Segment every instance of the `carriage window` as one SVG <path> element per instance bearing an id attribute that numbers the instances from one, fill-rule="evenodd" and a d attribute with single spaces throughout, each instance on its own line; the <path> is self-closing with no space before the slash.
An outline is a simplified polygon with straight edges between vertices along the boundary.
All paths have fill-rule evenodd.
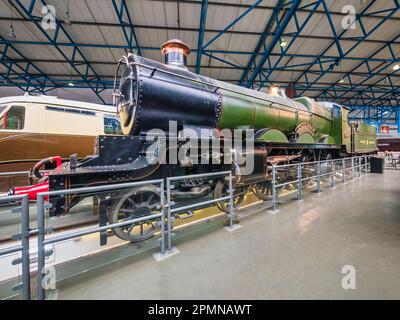
<path id="1" fill-rule="evenodd" d="M 122 134 L 122 132 L 119 120 L 116 118 L 108 117 L 104 117 L 104 133 L 107 134 Z"/>
<path id="2" fill-rule="evenodd" d="M 25 107 L 21 106 L 13 106 L 1 116 L 0 121 L 0 129 L 22 130 L 24 128 L 25 114 Z"/>

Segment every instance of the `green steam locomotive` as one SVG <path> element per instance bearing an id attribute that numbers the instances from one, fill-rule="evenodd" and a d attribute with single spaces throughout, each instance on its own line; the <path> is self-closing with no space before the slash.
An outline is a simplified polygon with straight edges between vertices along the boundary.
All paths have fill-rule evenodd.
<path id="1" fill-rule="evenodd" d="M 186 126 L 205 128 L 230 129 L 251 129 L 255 131 L 254 140 L 263 142 L 285 144 L 288 149 L 331 150 L 323 154 L 337 156 L 348 154 L 360 154 L 373 152 L 377 149 L 375 128 L 364 124 L 348 123 L 348 109 L 334 103 L 322 103 L 306 97 L 290 99 L 277 87 L 271 87 L 268 93 L 253 90 L 201 76 L 190 72 L 186 67 L 186 60 L 190 49 L 180 40 L 172 40 L 163 45 L 162 51 L 165 58 L 165 64 L 133 55 L 125 56 L 121 61 L 125 66 L 116 95 L 116 104 L 120 114 L 123 133 L 127 135 L 138 135 L 154 128 L 168 129 L 168 121 L 177 121 L 179 131 Z M 320 159 L 320 153 L 313 155 L 314 160 Z"/>
<path id="2" fill-rule="evenodd" d="M 271 87 L 268 93 L 256 91 L 205 77 L 189 71 L 186 65 L 189 48 L 180 40 L 173 40 L 163 44 L 162 51 L 165 58 L 165 64 L 131 54 L 122 57 L 118 64 L 114 82 L 114 100 L 120 119 L 123 136 L 99 136 L 96 146 L 96 155 L 79 161 L 74 154 L 69 161 L 50 173 L 47 178 L 49 190 L 53 190 L 164 178 L 171 176 L 186 176 L 192 174 L 231 170 L 235 189 L 235 204 L 239 205 L 246 193 L 251 190 L 262 200 L 270 199 L 271 192 L 271 165 L 276 164 L 332 159 L 357 154 L 368 154 L 377 151 L 375 128 L 362 123 L 348 123 L 349 110 L 335 103 L 318 102 L 306 97 L 290 99 L 277 87 Z M 153 213 L 154 207 L 150 200 L 155 201 L 159 198 L 155 186 L 150 185 L 136 190 L 130 190 L 104 201 L 100 205 L 106 213 L 100 220 L 103 225 Z M 245 146 L 239 155 L 234 148 L 228 150 L 233 161 L 227 163 L 221 160 L 228 152 L 222 147 L 216 151 L 189 153 L 187 137 L 182 131 L 200 132 L 201 140 L 209 145 L 216 141 L 226 141 L 226 134 L 236 129 L 254 133 L 247 139 L 252 141 L 254 148 L 247 150 Z M 198 197 L 210 197 L 220 198 L 226 187 L 226 180 L 203 178 L 178 181 L 172 190 L 172 198 L 177 202 Z M 131 241 L 141 241 L 150 237 L 156 232 L 151 221 L 144 221 L 139 228 L 118 228 L 113 231 L 120 238 Z M 49 198 L 52 203 L 51 215 L 65 214 L 75 205 L 82 200 L 82 196 Z M 254 158 L 254 167 L 250 173 L 244 175 L 243 164 L 236 159 L 250 155 Z M 147 139 L 154 129 L 166 131 L 166 138 Z M 184 155 L 176 162 L 172 162 L 167 153 L 173 149 Z M 149 161 L 149 154 L 156 154 L 166 161 Z M 171 132 L 170 122 L 175 122 L 177 132 Z M 279 179 L 290 179 L 290 173 L 285 172 Z M 222 210 L 227 210 L 227 205 L 219 202 L 218 207 Z"/>

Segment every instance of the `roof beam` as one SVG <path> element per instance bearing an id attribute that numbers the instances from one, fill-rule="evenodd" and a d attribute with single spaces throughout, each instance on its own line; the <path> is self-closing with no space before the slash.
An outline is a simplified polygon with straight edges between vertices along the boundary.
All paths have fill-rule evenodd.
<path id="1" fill-rule="evenodd" d="M 5 40 L 0 40 L 0 44 L 32 45 L 39 46 L 50 46 L 80 48 L 102 48 L 125 49 L 129 49 L 129 45 L 117 45 L 98 43 L 80 43 L 62 42 L 58 41 L 54 42 L 40 41 L 34 41 L 14 40 L 9 39 Z M 305 59 L 317 59 L 321 60 L 321 63 L 331 63 L 337 61 L 337 56 L 321 55 L 311 54 L 285 53 L 285 57 L 291 57 Z M 240 55 L 252 55 L 254 51 L 238 51 L 214 49 L 203 49 L 203 54 L 210 54 L 215 55 L 219 54 Z M 394 62 L 392 61 L 400 62 L 400 57 L 394 60 L 391 58 L 374 58 L 370 59 L 367 57 L 361 57 L 347 56 L 342 58 L 343 60 L 354 61 L 364 61 L 368 60 L 372 62 Z M 152 47 L 142 46 L 141 51 L 160 51 L 159 47 Z M 271 53 L 269 56 L 281 57 L 282 53 Z M 312 61 L 301 65 L 314 65 L 319 62 Z M 261 51 L 258 55 L 259 56 L 265 55 Z M 193 49 L 192 52 L 197 52 L 197 49 Z"/>
<path id="2" fill-rule="evenodd" d="M 212 6 L 233 7 L 234 8 L 249 8 L 250 6 L 249 4 L 245 4 L 229 2 L 228 1 L 224 2 L 217 2 L 209 1 L 209 5 Z M 200 5 L 200 2 L 196 0 L 148 0 L 154 2 L 165 2 L 176 3 L 189 4 Z M 255 9 L 262 10 L 272 10 L 276 7 L 269 5 L 260 5 Z M 381 19 L 384 17 L 382 14 L 376 13 L 371 13 L 367 15 L 369 17 L 373 19 Z M 298 8 L 297 12 L 308 13 L 312 10 L 306 9 L 310 6 L 308 5 Z M 339 11 L 331 11 L 331 16 L 338 16 L 343 17 L 343 13 Z M 317 10 L 314 14 L 320 14 L 325 15 L 325 12 L 322 10 Z M 400 17 L 391 17 L 390 20 L 395 21 L 400 21 Z"/>
<path id="3" fill-rule="evenodd" d="M 386 19 L 383 19 L 367 32 L 362 28 L 364 35 L 351 47 L 345 52 L 339 50 L 339 55 L 336 62 L 326 69 L 325 72 L 309 83 L 310 87 L 319 81 L 325 74 L 329 73 L 329 71 L 333 69 L 335 65 L 340 65 L 341 61 L 350 54 L 362 43 L 364 38 L 365 39 L 377 30 L 378 30 L 381 25 L 385 22 L 387 18 L 395 14 L 400 7 L 398 2 L 396 5 L 387 16 Z M 364 8 L 360 14 L 356 16 L 356 21 L 362 26 L 363 24 L 361 18 L 363 18 L 367 12 L 374 4 L 377 0 L 373 0 Z M 348 29 L 344 29 L 334 42 L 332 42 L 322 53 L 322 55 L 329 51 L 333 45 L 337 45 L 340 41 L 342 36 L 348 31 Z M 306 74 L 304 73 L 298 77 L 297 81 Z M 326 11 L 328 17 L 330 15 L 329 11 Z M 369 58 L 365 60 L 368 64 Z M 304 91 L 297 94 L 301 95 Z M 344 74 L 347 71 L 342 70 Z M 327 6 L 325 10 L 328 10 Z"/>
<path id="4" fill-rule="evenodd" d="M 132 22 L 127 5 L 125 0 L 120 0 L 118 5 L 117 0 L 112 0 L 112 2 L 115 12 L 116 13 L 125 38 L 128 45 L 130 51 L 133 52 L 133 40 L 135 41 L 137 50 L 138 51 L 138 55 L 142 55 L 141 49 L 136 35 L 135 28 L 134 24 Z M 128 23 L 127 24 L 124 20 L 124 13 L 128 21 Z M 127 32 L 127 26 L 130 30 L 130 32 Z"/>
<path id="5" fill-rule="evenodd" d="M 391 77 L 395 76 L 395 77 L 399 76 L 400 70 L 395 70 L 388 74 L 387 74 L 373 84 L 373 86 L 377 86 L 381 82 L 385 80 L 385 77 L 389 81 L 392 88 L 392 94 L 400 92 L 399 91 L 399 86 L 395 87 L 391 81 Z M 377 73 L 383 72 L 386 69 L 392 65 L 390 64 L 383 64 L 376 69 L 378 69 Z M 379 49 L 372 54 L 371 57 L 381 52 L 386 47 L 390 47 L 393 42 L 388 42 L 384 47 Z M 371 71 L 371 75 L 370 75 L 360 82 L 357 84 L 363 84 L 369 80 L 373 77 L 372 73 Z M 364 63 L 360 63 L 362 64 L 357 65 L 352 71 L 356 70 Z M 400 34 L 394 38 L 393 41 L 394 41 L 400 38 Z M 349 79 L 350 79 L 351 75 L 348 75 Z M 347 99 L 343 101 L 346 103 Z M 391 61 L 395 63 L 395 60 Z M 348 90 L 349 93 L 352 90 Z M 367 65 L 368 67 L 368 63 L 367 61 Z M 369 66 L 368 69 L 370 69 Z"/>
<path id="6" fill-rule="evenodd" d="M 312 3 L 313 8 L 301 25 L 298 20 L 296 11 L 300 5 L 300 1 L 297 2 L 293 1 L 290 9 L 284 17 L 282 18 L 283 22 L 277 22 L 277 28 L 275 32 L 275 36 L 272 40 L 270 46 L 265 50 L 264 55 L 260 62 L 258 66 L 249 80 L 246 86 L 250 87 L 256 76 L 260 73 L 264 78 L 259 85 L 259 90 L 261 89 L 266 81 L 268 81 L 270 76 L 274 70 L 278 65 L 284 56 L 288 56 L 287 53 L 290 48 L 296 39 L 296 35 L 299 35 L 307 24 L 321 3 L 321 0 L 319 0 Z M 283 34 L 285 29 L 292 17 L 294 18 L 296 28 L 296 32 L 295 36 L 291 39 L 289 44 L 284 48 L 280 47 L 281 52 L 280 56 L 272 67 L 269 58 L 274 48 L 279 41 Z M 262 67 L 268 58 L 269 68 L 270 66 L 271 71 L 266 75 L 261 71 Z"/>
<path id="7" fill-rule="evenodd" d="M 252 69 L 256 62 L 256 59 L 262 48 L 265 44 L 267 36 L 270 32 L 274 23 L 278 20 L 277 18 L 279 13 L 283 7 L 285 2 L 285 0 L 279 0 L 270 17 L 265 27 L 255 48 L 253 53 L 250 58 L 248 63 L 244 70 L 244 71 L 240 79 L 238 84 L 241 85 L 247 80 L 248 74 L 251 69 Z"/>
<path id="8" fill-rule="evenodd" d="M 207 12 L 208 0 L 202 0 L 202 4 L 201 11 L 199 28 L 198 35 L 197 58 L 196 56 L 196 67 L 195 71 L 198 75 L 200 72 L 201 65 L 201 61 L 203 50 L 203 46 L 205 29 L 207 14 Z"/>
<path id="9" fill-rule="evenodd" d="M 274 37 L 269 45 L 264 52 L 259 62 L 255 64 L 255 70 L 251 74 L 247 83 L 247 87 L 251 87 L 253 83 L 261 71 L 270 54 L 275 46 L 279 41 L 285 29 L 294 15 L 301 2 L 300 0 L 293 0 L 291 4 L 290 9 L 286 14 L 279 23 L 277 20 L 277 26 Z"/>
<path id="10" fill-rule="evenodd" d="M 219 33 L 210 40 L 203 46 L 203 50 L 209 46 L 225 33 L 228 30 L 232 27 L 239 21 L 243 18 L 250 12 L 255 8 L 256 8 L 258 4 L 262 2 L 264 0 L 257 0 L 245 11 L 236 18 L 230 23 Z M 297 1 L 299 0 L 295 0 Z"/>
<path id="11" fill-rule="evenodd" d="M 187 27 L 183 27 L 148 25 L 144 25 L 136 24 L 133 26 L 136 30 L 140 29 L 149 30 L 158 30 L 177 31 L 181 31 L 198 32 L 199 28 Z M 81 26 L 96 26 L 100 27 L 121 28 L 121 23 L 84 21 L 72 20 L 71 23 L 72 25 Z M 262 32 L 258 32 L 239 30 L 228 30 L 224 32 L 227 34 L 256 36 L 259 37 L 264 33 Z M 308 34 L 306 35 L 297 35 L 298 39 L 323 40 L 334 40 L 334 37 L 330 36 L 321 36 Z M 17 22 L 33 23 L 32 21 L 24 17 L 17 17 L 12 19 L 14 23 Z M 376 39 L 365 39 L 364 42 L 369 43 L 383 44 L 387 41 Z M 224 31 L 220 29 L 206 28 L 204 30 L 205 33 L 219 33 Z M 343 37 L 341 41 L 355 42 L 359 40 L 352 37 Z M 11 21 L 11 17 L 0 17 L 0 21 Z M 125 27 L 132 27 L 125 21 Z M 399 40 L 396 44 L 400 44 Z"/>
<path id="12" fill-rule="evenodd" d="M 74 71 L 81 77 L 82 81 L 87 83 L 92 90 L 103 103 L 106 101 L 100 96 L 100 92 L 104 90 L 104 88 L 94 87 L 87 81 L 90 76 L 93 76 L 99 80 L 100 80 L 97 75 L 96 72 L 80 49 L 74 45 L 74 41 L 65 29 L 58 18 L 55 19 L 56 25 L 56 29 L 53 34 L 53 32 L 46 30 L 42 27 L 39 19 L 33 15 L 33 10 L 35 6 L 38 2 L 35 0 L 30 0 L 29 4 L 25 4 L 20 0 L 14 0 L 13 5 L 20 14 L 27 17 L 32 21 L 33 21 L 38 30 L 45 36 L 48 41 L 68 62 Z M 59 34 L 61 30 L 65 36 L 73 47 L 73 51 L 71 59 L 69 58 L 57 43 L 57 39 Z M 85 61 L 85 69 L 84 74 L 78 69 L 74 62 L 77 55 L 80 55 L 81 59 Z M 45 6 L 48 4 L 44 0 L 40 0 L 41 4 Z M 92 73 L 93 75 L 89 74 Z"/>
<path id="13" fill-rule="evenodd" d="M 44 77 L 44 81 L 50 81 L 48 77 L 44 74 L 40 68 L 35 65 L 32 61 L 24 56 L 21 51 L 11 44 L 5 43 L 3 50 L 0 53 L 1 59 L 0 57 L 1 64 L 8 68 L 7 62 L 13 63 L 17 67 L 22 70 L 27 74 L 27 79 L 29 79 L 29 73 L 31 68 Z M 11 59 L 8 55 L 9 50 L 11 50 L 23 60 L 20 62 L 15 62 L 12 57 Z M 42 89 L 40 82 L 39 85 L 36 89 L 37 90 L 44 94 L 46 93 Z M 7 40 L 0 35 L 0 40 L 2 41 Z M 25 66 L 20 65 L 20 63 L 25 64 Z M 4 80 L 7 79 L 3 76 Z"/>

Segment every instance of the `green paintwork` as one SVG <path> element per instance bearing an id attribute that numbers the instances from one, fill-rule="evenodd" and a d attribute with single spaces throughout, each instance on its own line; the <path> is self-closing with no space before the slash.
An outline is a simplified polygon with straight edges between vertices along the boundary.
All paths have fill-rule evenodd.
<path id="1" fill-rule="evenodd" d="M 343 108 L 342 111 L 342 133 L 341 131 L 342 137 L 342 144 L 345 145 L 345 146 L 347 153 L 351 153 L 351 128 L 348 122 L 348 116 L 349 112 L 348 110 Z"/>
<path id="2" fill-rule="evenodd" d="M 287 143 L 288 141 L 288 140 L 285 134 L 280 131 L 276 129 L 267 129 L 258 139 L 258 140 L 266 142 L 276 142 Z"/>
<path id="3" fill-rule="evenodd" d="M 376 131 L 375 127 L 363 123 L 359 123 L 357 128 L 358 129 L 354 128 L 354 153 L 366 153 L 375 151 L 379 148 L 377 148 Z"/>
<path id="4" fill-rule="evenodd" d="M 296 141 L 300 143 L 317 143 L 345 145 L 347 152 L 351 153 L 351 129 L 347 121 L 348 110 L 341 107 L 337 108 L 320 104 L 309 98 L 305 97 L 293 99 L 277 95 L 270 95 L 266 93 L 245 88 L 228 83 L 216 81 L 218 87 L 222 97 L 221 114 L 217 128 L 222 129 L 254 129 L 256 133 L 263 129 L 268 129 L 259 139 L 267 141 L 289 142 L 289 137 L 297 137 Z M 356 143 L 355 150 L 374 150 L 376 146 L 376 136 L 362 125 Z"/>
<path id="5" fill-rule="evenodd" d="M 315 141 L 313 137 L 310 133 L 305 133 L 301 134 L 297 140 L 298 143 L 304 143 L 311 144 L 315 143 Z"/>
<path id="6" fill-rule="evenodd" d="M 334 140 L 338 145 L 342 145 L 342 131 L 344 124 L 342 121 L 343 117 L 344 114 L 347 110 L 337 105 L 333 105 L 332 108 L 332 126 L 331 135 Z"/>
<path id="7" fill-rule="evenodd" d="M 320 143 L 332 145 L 336 144 L 336 143 L 335 139 L 331 136 L 324 136 L 317 142 Z"/>

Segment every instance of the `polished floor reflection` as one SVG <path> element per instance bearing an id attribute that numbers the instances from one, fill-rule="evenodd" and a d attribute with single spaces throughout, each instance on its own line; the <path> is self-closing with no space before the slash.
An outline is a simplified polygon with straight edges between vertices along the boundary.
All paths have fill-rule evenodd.
<path id="1" fill-rule="evenodd" d="M 382 299 L 400 299 L 400 199 L 400 172 L 386 171 L 384 175 L 369 174 L 346 184 L 338 183 L 335 190 L 324 189 L 320 195 L 313 193 L 304 194 L 304 200 L 300 202 L 290 198 L 279 205 L 280 212 L 274 215 L 268 214 L 266 204 L 256 204 L 240 211 L 239 217 L 242 228 L 231 233 L 222 228 L 223 220 L 219 219 L 192 227 L 192 232 L 176 230 L 177 238 L 174 244 L 180 250 L 180 254 L 158 263 L 149 252 L 71 279 L 58 285 L 58 297 L 64 299 L 285 299 L 289 298 L 300 299 Z M 356 290 L 345 290 L 342 286 L 342 268 L 349 265 L 356 269 Z"/>

